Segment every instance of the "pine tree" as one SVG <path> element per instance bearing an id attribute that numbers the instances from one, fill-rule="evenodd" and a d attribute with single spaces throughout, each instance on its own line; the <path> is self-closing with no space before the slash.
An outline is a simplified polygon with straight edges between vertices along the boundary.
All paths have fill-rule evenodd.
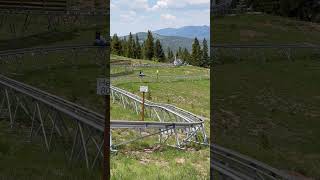
<path id="1" fill-rule="evenodd" d="M 151 31 L 148 31 L 147 38 L 145 41 L 145 58 L 151 60 L 154 56 L 154 41 Z"/>
<path id="2" fill-rule="evenodd" d="M 134 58 L 134 42 L 133 37 L 131 33 L 130 31 L 129 38 L 126 44 L 127 44 L 126 53 L 126 57 L 133 58 Z"/>
<path id="3" fill-rule="evenodd" d="M 121 42 L 121 48 L 122 46 L 121 51 L 121 56 L 126 56 L 127 46 L 127 42 L 125 36 L 124 38 Z"/>
<path id="4" fill-rule="evenodd" d="M 185 47 L 182 54 L 182 59 L 183 61 L 188 63 L 189 65 L 190 63 L 190 53 L 189 52 Z"/>
<path id="5" fill-rule="evenodd" d="M 136 44 L 135 49 L 135 58 L 140 59 L 142 58 L 142 52 L 141 47 L 138 36 L 136 33 L 136 39 L 135 46 Z"/>
<path id="6" fill-rule="evenodd" d="M 183 54 L 182 48 L 180 46 L 178 50 L 178 54 L 177 58 L 180 57 L 178 58 L 182 58 Z"/>
<path id="7" fill-rule="evenodd" d="M 172 62 L 174 58 L 173 52 L 171 51 L 170 47 L 168 47 L 167 52 L 167 56 L 168 62 Z"/>
<path id="8" fill-rule="evenodd" d="M 199 42 L 197 38 L 196 37 L 192 45 L 191 61 L 191 65 L 198 66 L 200 66 L 201 56 L 201 48 Z"/>
<path id="9" fill-rule="evenodd" d="M 121 55 L 121 43 L 117 35 L 118 34 L 114 34 L 111 41 L 111 52 L 112 54 Z"/>
<path id="10" fill-rule="evenodd" d="M 202 43 L 203 44 L 202 53 L 201 62 L 200 66 L 203 67 L 208 67 L 210 65 L 210 61 L 208 53 L 208 45 L 206 39 L 204 39 Z"/>
<path id="11" fill-rule="evenodd" d="M 165 60 L 165 56 L 164 52 L 162 48 L 162 46 L 159 39 L 157 39 L 155 45 L 155 50 L 154 55 L 155 53 L 155 58 L 157 58 L 159 62 L 164 62 Z"/>

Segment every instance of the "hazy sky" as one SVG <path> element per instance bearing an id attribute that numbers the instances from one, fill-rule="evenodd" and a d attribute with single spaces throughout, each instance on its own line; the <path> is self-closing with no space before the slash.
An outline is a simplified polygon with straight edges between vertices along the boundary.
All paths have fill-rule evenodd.
<path id="1" fill-rule="evenodd" d="M 210 0 L 111 0 L 111 36 L 115 33 L 121 36 L 129 34 L 129 32 L 135 33 L 138 32 L 145 32 L 148 30 L 156 30 L 169 27 L 173 27 L 173 28 L 191 25 L 209 25 L 210 21 Z"/>

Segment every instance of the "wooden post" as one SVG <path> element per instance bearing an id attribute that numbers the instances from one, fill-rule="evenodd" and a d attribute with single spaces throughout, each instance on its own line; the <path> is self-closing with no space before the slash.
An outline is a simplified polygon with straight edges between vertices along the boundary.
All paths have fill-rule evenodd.
<path id="1" fill-rule="evenodd" d="M 104 153 L 103 170 L 103 180 L 109 180 L 110 178 L 110 95 L 105 95 L 105 102 L 106 106 L 105 111 L 105 119 L 104 136 Z"/>
<path id="2" fill-rule="evenodd" d="M 144 106 L 145 96 L 145 92 L 143 92 L 142 106 L 141 116 L 142 120 L 143 122 L 144 120 Z"/>

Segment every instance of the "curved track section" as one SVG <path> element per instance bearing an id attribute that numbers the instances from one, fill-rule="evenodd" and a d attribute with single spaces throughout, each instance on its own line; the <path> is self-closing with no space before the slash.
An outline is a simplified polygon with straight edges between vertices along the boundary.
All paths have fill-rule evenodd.
<path id="1" fill-rule="evenodd" d="M 73 141 L 68 147 L 70 151 L 65 152 L 69 161 L 81 160 L 85 162 L 88 168 L 93 168 L 103 156 L 102 152 L 103 142 L 104 116 L 88 109 L 28 85 L 0 75 L 0 118 L 9 119 L 12 128 L 17 120 L 17 115 L 20 111 L 30 118 L 26 123 L 30 126 L 31 130 L 30 137 L 37 135 L 42 135 L 45 143 L 45 147 L 49 150 L 52 148 L 54 140 L 63 139 L 67 137 Z M 146 115 L 151 119 L 156 119 L 156 121 L 149 122 L 133 121 L 111 121 L 111 129 L 155 129 L 155 133 L 129 140 L 112 146 L 116 147 L 139 140 L 152 135 L 159 135 L 159 139 L 161 143 L 165 142 L 169 137 L 173 135 L 176 141 L 175 147 L 181 148 L 189 142 L 194 142 L 207 145 L 207 137 L 204 130 L 204 119 L 192 113 L 172 105 L 146 101 Z M 216 174 L 213 176 L 232 179 L 295 179 L 282 172 L 255 160 L 214 144 L 211 147 L 211 166 Z M 122 104 L 124 108 L 130 108 L 137 113 L 140 113 L 139 105 L 142 101 L 140 97 L 117 87 L 110 86 L 112 101 L 116 101 Z M 29 48 L 21 50 L 16 50 L 0 52 L 0 56 L 4 56 L 40 52 L 43 50 L 47 52 L 79 48 L 99 48 L 96 46 L 80 45 L 78 46 L 50 47 L 51 48 Z"/>
<path id="2" fill-rule="evenodd" d="M 28 85 L 0 75 L 0 117 L 10 120 L 11 128 L 18 122 L 17 114 L 23 114 L 27 117 L 24 123 L 29 124 L 31 131 L 30 137 L 38 135 L 42 135 L 45 143 L 46 148 L 50 151 L 54 140 L 58 140 L 66 138 L 73 139 L 72 147 L 68 147 L 72 151 L 66 155 L 71 160 L 84 158 L 88 168 L 94 166 L 97 162 L 98 156 L 102 157 L 102 153 L 104 122 L 104 116 L 88 109 Z M 113 129 L 135 129 L 139 130 L 150 129 L 157 131 L 155 133 L 137 137 L 128 141 L 117 144 L 111 144 L 111 148 L 126 144 L 154 135 L 161 135 L 163 144 L 170 136 L 175 135 L 175 140 L 179 143 L 178 131 L 187 131 L 188 136 L 183 138 L 189 138 L 194 137 L 196 132 L 202 127 L 203 122 L 152 122 L 130 121 L 116 121 L 112 120 L 109 126 Z M 182 148 L 184 141 L 180 144 L 175 145 Z M 184 118 L 184 115 L 178 115 Z M 112 140 L 111 135 L 109 140 Z"/>
<path id="3" fill-rule="evenodd" d="M 268 179 L 273 180 L 285 179 L 292 180 L 296 178 L 290 176 L 284 172 L 283 172 L 265 164 L 249 157 L 228 149 L 222 147 L 214 144 L 215 145 L 211 145 L 211 166 L 216 176 L 229 177 L 233 179 L 242 179 L 255 180 L 259 179 L 264 180 Z"/>

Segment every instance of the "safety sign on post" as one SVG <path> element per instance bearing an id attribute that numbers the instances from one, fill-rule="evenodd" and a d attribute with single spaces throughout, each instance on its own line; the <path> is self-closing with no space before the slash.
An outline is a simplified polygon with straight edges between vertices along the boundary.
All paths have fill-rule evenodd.
<path id="1" fill-rule="evenodd" d="M 147 91 L 148 93 L 148 86 L 140 86 L 140 92 L 146 93 Z"/>
<path id="2" fill-rule="evenodd" d="M 97 78 L 97 94 L 100 95 L 109 95 L 110 93 L 110 81 L 106 78 Z"/>

